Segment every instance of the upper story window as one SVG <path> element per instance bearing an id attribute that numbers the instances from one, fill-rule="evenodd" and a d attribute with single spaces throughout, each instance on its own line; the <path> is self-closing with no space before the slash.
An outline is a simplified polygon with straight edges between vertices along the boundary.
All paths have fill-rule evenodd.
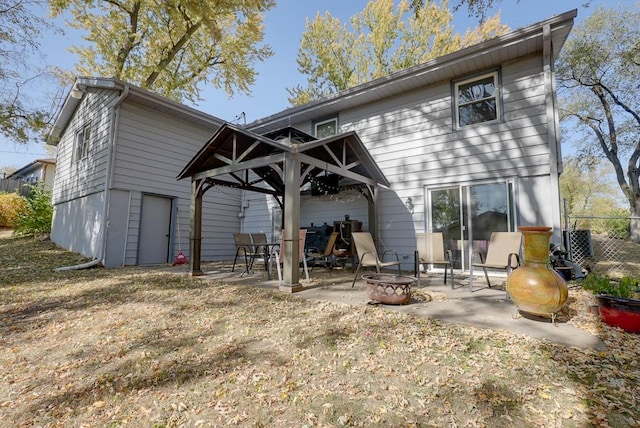
<path id="1" fill-rule="evenodd" d="M 491 73 L 457 82 L 455 84 L 455 110 L 457 126 L 462 127 L 485 122 L 496 121 L 501 115 L 498 72 Z"/>
<path id="2" fill-rule="evenodd" d="M 77 131 L 75 136 L 74 161 L 79 161 L 87 157 L 90 143 L 91 135 L 91 128 L 90 124 L 86 124 Z"/>
<path id="3" fill-rule="evenodd" d="M 314 131 L 316 138 L 320 139 L 332 136 L 338 134 L 338 125 L 337 116 L 332 118 L 320 121 L 314 123 Z"/>

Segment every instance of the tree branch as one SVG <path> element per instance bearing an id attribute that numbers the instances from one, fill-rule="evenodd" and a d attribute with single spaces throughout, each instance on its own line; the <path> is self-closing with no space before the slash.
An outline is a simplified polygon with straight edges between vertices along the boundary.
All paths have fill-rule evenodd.
<path id="1" fill-rule="evenodd" d="M 129 18 L 129 29 L 126 41 L 119 51 L 116 60 L 116 70 L 117 68 L 116 76 L 121 76 L 126 61 L 130 53 L 139 43 L 136 43 L 136 35 L 138 28 L 138 18 L 141 6 L 140 2 L 138 1 L 134 3 L 131 11 L 127 11 Z"/>
<path id="2" fill-rule="evenodd" d="M 638 182 L 639 173 L 638 162 L 640 158 L 640 139 L 636 143 L 634 150 L 630 157 L 628 164 L 628 172 L 629 180 L 632 186 L 634 195 L 640 196 L 640 185 L 637 184 Z M 606 86 L 602 84 L 602 88 L 610 95 L 615 104 L 619 106 L 633 117 L 638 125 L 640 126 L 640 115 L 629 107 L 628 105 L 621 100 Z"/>
<path id="3" fill-rule="evenodd" d="M 631 204 L 633 200 L 631 193 L 631 189 L 625 178 L 625 174 L 617 155 L 614 155 L 607 145 L 606 140 L 602 131 L 590 117 L 575 114 L 576 117 L 593 131 L 597 138 L 602 150 L 606 157 L 613 166 L 617 181 L 620 187 Z"/>
<path id="4" fill-rule="evenodd" d="M 155 66 L 153 70 L 146 79 L 143 86 L 148 89 L 152 87 L 155 82 L 162 71 L 165 70 L 168 65 L 175 57 L 198 29 L 202 26 L 202 20 L 201 20 L 192 25 L 189 25 L 184 33 L 174 45 L 170 47 L 164 58 Z"/>

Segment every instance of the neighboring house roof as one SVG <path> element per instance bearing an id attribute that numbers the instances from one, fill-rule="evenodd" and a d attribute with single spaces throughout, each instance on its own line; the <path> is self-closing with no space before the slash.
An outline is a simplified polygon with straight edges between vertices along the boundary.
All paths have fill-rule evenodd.
<path id="1" fill-rule="evenodd" d="M 379 184 L 389 186 L 389 183 L 355 132 L 344 133 L 319 140 L 290 126 L 263 136 L 230 124 L 224 124 L 194 157 L 177 177 L 179 179 L 190 177 L 197 179 L 206 179 L 210 184 L 239 188 L 277 195 L 283 195 L 285 191 L 283 172 L 284 168 L 285 153 L 297 153 L 303 165 L 302 185 L 312 182 L 317 177 L 328 172 L 340 175 L 348 180 L 372 185 Z M 242 173 L 251 169 L 259 178 L 248 177 Z M 257 185 L 261 182 L 266 183 L 271 189 L 266 189 Z M 225 176 L 225 179 L 215 177 Z"/>
<path id="2" fill-rule="evenodd" d="M 38 159 L 33 161 L 14 172 L 6 177 L 8 179 L 13 178 L 17 178 L 22 177 L 44 166 L 49 165 L 55 165 L 56 160 L 51 158 L 45 159 Z"/>
<path id="3" fill-rule="evenodd" d="M 246 128 L 258 133 L 266 132 L 296 123 L 324 118 L 353 107 L 373 102 L 435 83 L 448 80 L 497 66 L 505 62 L 537 52 L 542 52 L 545 39 L 545 27 L 548 27 L 553 57 L 555 61 L 573 26 L 573 20 L 577 15 L 577 9 L 570 11 L 477 44 L 414 66 L 302 105 L 289 108 L 246 125 Z"/>
<path id="4" fill-rule="evenodd" d="M 122 98 L 118 102 L 126 100 L 156 110 L 168 113 L 177 118 L 197 124 L 215 125 L 221 126 L 224 120 L 206 113 L 179 103 L 144 89 L 115 78 L 78 77 L 68 94 L 47 138 L 47 144 L 54 145 L 58 144 L 59 139 L 68 125 L 83 97 L 85 92 L 92 90 L 113 90 L 122 92 Z"/>

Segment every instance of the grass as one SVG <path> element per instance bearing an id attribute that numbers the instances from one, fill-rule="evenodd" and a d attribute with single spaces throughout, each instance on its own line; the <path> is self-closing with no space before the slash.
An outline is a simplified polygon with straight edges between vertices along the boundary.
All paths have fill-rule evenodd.
<path id="1" fill-rule="evenodd" d="M 53 272 L 53 268 L 87 261 L 46 241 L 29 238 L 2 238 L 0 246 L 0 427 L 72 427 L 178 427 L 241 426 L 245 427 L 420 426 L 582 427 L 593 426 L 640 426 L 640 342 L 637 336 L 597 324 L 596 328 L 609 350 L 601 351 L 568 348 L 501 331 L 484 330 L 416 318 L 379 307 L 360 307 L 305 300 L 262 288 L 206 281 L 179 274 L 134 268 Z"/>

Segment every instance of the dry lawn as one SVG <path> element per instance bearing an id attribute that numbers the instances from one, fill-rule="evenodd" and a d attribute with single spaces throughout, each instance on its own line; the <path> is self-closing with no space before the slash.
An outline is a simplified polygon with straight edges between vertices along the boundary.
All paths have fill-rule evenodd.
<path id="1" fill-rule="evenodd" d="M 603 352 L 568 348 L 502 332 L 450 325 L 408 316 L 379 307 L 361 307 L 309 301 L 262 288 L 209 282 L 178 274 L 131 268 L 112 270 L 98 269 L 54 273 L 52 268 L 86 261 L 43 240 L 0 238 L 0 427 L 208 427 L 212 426 L 275 427 L 439 427 L 443 426 L 534 427 L 640 427 L 640 342 L 638 337 L 601 325 L 595 316 L 584 315 L 584 309 L 575 310 L 577 323 L 600 333 L 609 350 Z M 585 298 L 577 290 L 571 290 L 573 303 Z"/>

